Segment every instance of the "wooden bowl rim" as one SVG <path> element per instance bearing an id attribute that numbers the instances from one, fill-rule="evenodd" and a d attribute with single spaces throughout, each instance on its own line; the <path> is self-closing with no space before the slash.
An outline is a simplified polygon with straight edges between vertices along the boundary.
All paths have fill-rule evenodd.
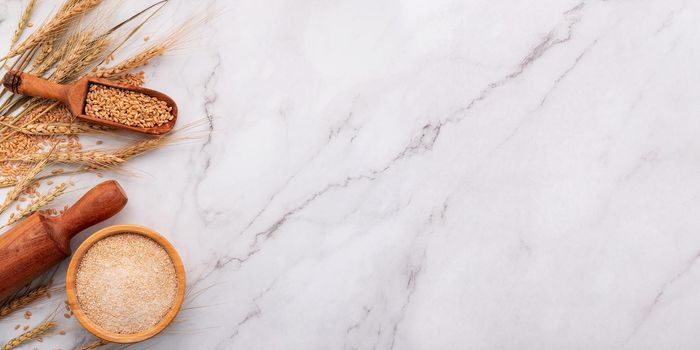
<path id="1" fill-rule="evenodd" d="M 126 344 L 140 342 L 155 336 L 165 329 L 174 319 L 181 308 L 184 301 L 185 285 L 185 273 L 181 258 L 172 244 L 160 234 L 148 228 L 137 225 L 123 224 L 106 227 L 93 234 L 80 245 L 71 258 L 66 274 L 66 292 L 69 306 L 80 323 L 84 328 L 97 337 L 110 342 Z M 109 236 L 123 233 L 130 233 L 139 234 L 152 239 L 161 245 L 172 259 L 178 280 L 178 289 L 173 306 L 160 322 L 150 329 L 142 332 L 131 334 L 121 334 L 108 331 L 98 326 L 85 315 L 80 307 L 75 290 L 75 277 L 78 266 L 84 255 L 96 242 Z"/>

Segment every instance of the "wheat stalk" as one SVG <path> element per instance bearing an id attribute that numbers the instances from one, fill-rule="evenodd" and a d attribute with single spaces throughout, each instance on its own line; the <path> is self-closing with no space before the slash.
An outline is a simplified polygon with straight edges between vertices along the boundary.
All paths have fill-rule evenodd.
<path id="1" fill-rule="evenodd" d="M 78 350 L 91 350 L 105 345 L 109 343 L 108 342 L 104 340 L 100 339 L 75 349 Z"/>
<path id="2" fill-rule="evenodd" d="M 23 12 L 21 16 L 17 27 L 13 35 L 11 42 L 10 47 L 12 47 L 16 44 L 22 33 L 23 33 L 29 22 L 30 17 L 36 3 L 36 0 L 30 0 Z"/>
<path id="3" fill-rule="evenodd" d="M 30 215 L 47 205 L 60 196 L 64 194 L 67 187 L 67 183 L 62 183 L 47 193 L 41 196 L 35 200 L 31 202 L 28 206 L 18 213 L 13 213 L 10 217 L 8 221 L 4 226 L 5 227 L 13 224 L 21 219 Z"/>
<path id="4" fill-rule="evenodd" d="M 9 53 L 3 58 L 11 58 L 23 53 L 35 47 L 39 44 L 54 36 L 68 25 L 71 21 L 100 4 L 102 0 L 69 0 L 62 9 L 49 21 L 34 32 L 23 42 L 15 48 L 11 49 Z"/>
<path id="5" fill-rule="evenodd" d="M 0 308 L 0 318 L 4 317 L 20 309 L 45 295 L 47 295 L 50 289 L 49 285 L 44 285 L 35 288 L 20 296 L 15 298 L 10 301 L 5 305 Z"/>
<path id="6" fill-rule="evenodd" d="M 45 334 L 55 327 L 56 323 L 53 321 L 45 321 L 36 327 L 30 330 L 11 340 L 2 347 L 1 350 L 9 350 L 17 347 L 23 344 L 39 337 Z"/>

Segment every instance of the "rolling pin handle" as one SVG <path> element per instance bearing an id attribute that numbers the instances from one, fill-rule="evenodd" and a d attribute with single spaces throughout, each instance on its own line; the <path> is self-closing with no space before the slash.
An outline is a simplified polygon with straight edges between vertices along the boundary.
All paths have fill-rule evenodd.
<path id="1" fill-rule="evenodd" d="M 100 183 L 90 190 L 60 216 L 54 217 L 47 217 L 47 225 L 50 229 L 54 240 L 61 246 L 67 248 L 72 237 L 87 228 L 103 221 L 117 214 L 126 204 L 128 199 L 124 191 L 117 181 L 111 180 Z"/>

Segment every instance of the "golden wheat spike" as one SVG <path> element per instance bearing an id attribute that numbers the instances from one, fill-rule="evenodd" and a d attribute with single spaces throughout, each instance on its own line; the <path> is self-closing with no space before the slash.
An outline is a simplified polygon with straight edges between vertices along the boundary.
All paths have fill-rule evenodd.
<path id="1" fill-rule="evenodd" d="M 25 208 L 18 213 L 12 213 L 15 214 L 11 216 L 8 221 L 4 226 L 9 226 L 25 217 L 29 216 L 50 203 L 57 198 L 64 194 L 67 187 L 67 183 L 63 183 L 55 187 L 55 188 L 33 201 Z"/>
<path id="2" fill-rule="evenodd" d="M 11 300 L 7 304 L 0 308 L 0 318 L 4 317 L 20 309 L 34 301 L 40 298 L 48 293 L 50 287 L 48 285 L 44 285 L 35 288 Z"/>
<path id="3" fill-rule="evenodd" d="M 103 0 L 68 0 L 65 6 L 50 20 L 44 25 L 39 28 L 34 32 L 25 40 L 19 45 L 11 50 L 4 58 L 10 58 L 21 54 L 35 47 L 47 39 L 55 35 L 63 29 L 73 20 L 100 4 Z"/>
<path id="4" fill-rule="evenodd" d="M 30 330 L 11 340 L 2 347 L 1 350 L 10 350 L 39 337 L 45 334 L 55 327 L 56 323 L 52 321 L 45 321 L 38 326 Z"/>
<path id="5" fill-rule="evenodd" d="M 35 181 L 34 178 L 44 169 L 48 162 L 49 158 L 47 155 L 41 155 L 44 159 L 39 160 L 31 170 L 23 176 L 11 191 L 7 193 L 5 200 L 1 206 L 0 204 L 0 213 L 4 212 L 10 205 L 15 199 L 17 199 L 22 192 L 27 189 L 30 184 Z"/>
<path id="6" fill-rule="evenodd" d="M 122 164 L 125 160 L 115 154 L 101 151 L 74 151 L 72 152 L 54 152 L 50 154 L 32 154 L 13 159 L 10 160 L 29 162 L 36 162 L 38 159 L 45 158 L 52 162 L 57 162 L 77 164 L 82 164 L 94 169 L 106 168 L 116 166 Z"/>
<path id="7" fill-rule="evenodd" d="M 109 343 L 108 342 L 104 340 L 100 339 L 75 349 L 80 350 L 91 350 L 105 345 Z"/>
<path id="8" fill-rule="evenodd" d="M 29 23 L 29 20 L 35 6 L 37 0 L 30 0 L 23 12 L 21 16 L 17 27 L 13 35 L 11 42 L 10 47 L 14 46 Z"/>

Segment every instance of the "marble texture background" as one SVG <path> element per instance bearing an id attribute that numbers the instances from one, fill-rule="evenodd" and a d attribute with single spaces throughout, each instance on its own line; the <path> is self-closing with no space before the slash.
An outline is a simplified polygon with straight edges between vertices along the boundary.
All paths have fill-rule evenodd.
<path id="1" fill-rule="evenodd" d="M 160 22 L 163 26 L 208 8 L 215 13 L 179 51 L 155 61 L 147 71 L 148 86 L 169 92 L 181 105 L 181 124 L 206 118 L 205 138 L 155 152 L 129 165 L 143 176 L 107 175 L 121 181 L 131 197 L 127 209 L 107 223 L 138 223 L 162 232 L 181 252 L 194 296 L 176 324 L 160 337 L 131 348 L 142 349 L 698 349 L 697 324 L 700 311 L 700 103 L 700 2 L 685 0 L 597 1 L 565 0 L 520 1 L 512 0 L 288 0 L 200 2 L 172 0 Z M 64 321 L 69 335 L 48 337 L 40 348 L 69 348 L 88 338 L 73 320 Z M 8 39 L 22 6 L 20 1 L 4 0 L 0 33 Z M 128 1 L 120 7 L 132 11 L 143 6 L 142 1 Z M 13 320 L 0 322 L 0 335 L 7 336 Z M 80 179 L 87 186 L 99 180 L 87 177 Z"/>

